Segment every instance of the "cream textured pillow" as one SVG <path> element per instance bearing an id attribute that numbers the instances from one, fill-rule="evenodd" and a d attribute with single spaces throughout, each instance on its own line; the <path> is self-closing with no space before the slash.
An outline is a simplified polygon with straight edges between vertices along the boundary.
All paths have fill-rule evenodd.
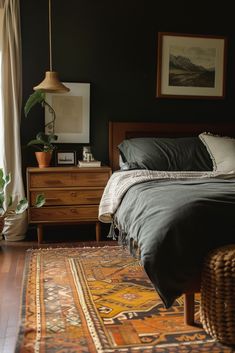
<path id="1" fill-rule="evenodd" d="M 235 171 L 235 139 L 230 137 L 214 135 L 208 132 L 204 132 L 199 135 L 199 137 L 206 147 L 211 157 L 213 164 L 213 170 L 222 172 L 227 173 L 232 172 L 230 171 Z"/>

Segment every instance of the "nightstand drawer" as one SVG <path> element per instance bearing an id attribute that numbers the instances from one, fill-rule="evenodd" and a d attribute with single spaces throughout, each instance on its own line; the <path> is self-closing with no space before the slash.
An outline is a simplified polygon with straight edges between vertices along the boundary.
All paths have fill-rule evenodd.
<path id="1" fill-rule="evenodd" d="M 95 173 L 87 172 L 83 172 L 73 173 L 67 172 L 62 172 L 58 173 L 54 172 L 46 173 L 32 173 L 30 177 L 30 187 L 44 188 L 47 187 L 53 188 L 54 187 L 61 187 L 61 188 L 65 187 L 94 186 L 105 186 L 110 175 L 110 173 L 99 172 Z"/>
<path id="2" fill-rule="evenodd" d="M 53 222 L 59 223 L 60 222 L 75 221 L 79 222 L 80 221 L 96 221 L 98 216 L 98 204 L 97 206 L 65 207 L 45 207 L 37 209 L 38 208 L 32 208 L 30 212 L 30 222 L 42 222 L 44 221 L 48 223 Z"/>
<path id="3" fill-rule="evenodd" d="M 103 192 L 103 188 L 91 188 L 71 189 L 67 188 L 62 190 L 61 189 L 49 190 L 43 190 L 43 194 L 46 198 L 46 202 L 45 206 L 56 205 L 60 206 L 61 205 L 80 205 L 87 204 L 98 205 L 102 196 Z M 30 195 L 31 197 L 30 199 L 31 205 L 35 204 L 36 197 L 39 193 L 39 190 L 35 191 L 32 191 Z"/>
<path id="4" fill-rule="evenodd" d="M 111 168 L 107 166 L 89 167 L 84 168 L 72 167 L 27 168 L 27 197 L 30 203 L 28 210 L 28 223 L 37 224 L 37 232 L 38 242 L 41 243 L 43 238 L 43 230 L 44 226 L 52 225 L 67 224 L 92 223 L 95 224 L 96 241 L 99 241 L 101 237 L 101 227 L 98 218 L 98 210 L 100 201 L 106 185 L 112 173 Z M 40 194 L 45 195 L 46 203 L 40 208 L 33 207 L 36 197 Z"/>

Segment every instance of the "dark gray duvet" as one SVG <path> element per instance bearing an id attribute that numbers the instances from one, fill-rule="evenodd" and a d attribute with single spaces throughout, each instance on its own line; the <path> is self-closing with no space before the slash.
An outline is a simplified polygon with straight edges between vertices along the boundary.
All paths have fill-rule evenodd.
<path id="1" fill-rule="evenodd" d="M 167 308 L 171 306 L 176 298 L 180 296 L 188 287 L 188 285 L 200 270 L 205 256 L 211 249 L 230 243 L 235 243 L 235 179 L 226 180 L 210 179 L 203 180 L 199 179 L 186 180 L 161 181 L 148 181 L 132 186 L 126 193 L 114 217 L 114 222 L 119 230 L 120 239 L 123 244 L 127 244 L 134 255 L 137 248 L 140 253 L 140 258 L 146 272 Z"/>

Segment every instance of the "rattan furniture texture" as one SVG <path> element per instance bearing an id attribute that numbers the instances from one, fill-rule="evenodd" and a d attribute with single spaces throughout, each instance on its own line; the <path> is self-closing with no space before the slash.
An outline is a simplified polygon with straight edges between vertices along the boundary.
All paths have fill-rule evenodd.
<path id="1" fill-rule="evenodd" d="M 203 267 L 201 289 L 201 320 L 204 330 L 215 339 L 225 344 L 231 345 L 235 345 L 235 244 L 230 245 L 218 248 L 207 255 Z"/>

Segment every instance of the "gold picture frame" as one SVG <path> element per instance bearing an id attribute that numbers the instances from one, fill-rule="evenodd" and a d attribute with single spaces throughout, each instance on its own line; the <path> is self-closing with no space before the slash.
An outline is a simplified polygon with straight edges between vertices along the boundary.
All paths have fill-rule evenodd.
<path id="1" fill-rule="evenodd" d="M 225 75 L 227 48 L 227 39 L 223 36 L 199 35 L 162 32 L 158 32 L 158 39 L 157 66 L 157 78 L 156 97 L 161 98 L 176 98 L 211 99 L 224 99 L 225 95 Z"/>

